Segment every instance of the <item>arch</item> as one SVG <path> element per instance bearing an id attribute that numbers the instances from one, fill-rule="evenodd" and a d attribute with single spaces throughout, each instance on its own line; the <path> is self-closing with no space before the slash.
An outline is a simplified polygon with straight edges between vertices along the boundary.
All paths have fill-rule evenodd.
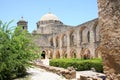
<path id="1" fill-rule="evenodd" d="M 41 55 L 41 59 L 45 59 L 46 55 L 46 51 L 42 51 Z"/>
<path id="2" fill-rule="evenodd" d="M 67 36 L 68 35 L 64 34 L 62 36 L 62 47 L 67 47 Z"/>
<path id="3" fill-rule="evenodd" d="M 73 48 L 70 52 L 70 54 L 72 58 L 76 58 L 77 56 L 77 51 L 74 49 Z"/>
<path id="4" fill-rule="evenodd" d="M 86 27 L 87 26 L 82 26 L 81 28 L 80 26 L 79 32 L 80 44 L 83 42 L 83 38 L 84 34 L 83 36 L 83 31 Z"/>
<path id="5" fill-rule="evenodd" d="M 82 30 L 82 43 L 84 44 L 85 42 L 85 44 L 89 42 L 90 40 L 90 33 L 88 28 L 86 27 L 85 26 Z"/>
<path id="6" fill-rule="evenodd" d="M 59 37 L 57 36 L 55 40 L 56 40 L 56 48 L 60 47 L 59 46 Z"/>
<path id="7" fill-rule="evenodd" d="M 75 39 L 76 41 L 75 37 L 76 39 L 75 32 L 74 30 L 71 30 L 70 33 L 69 37 L 70 35 L 70 46 L 76 46 L 76 42 Z"/>
<path id="8" fill-rule="evenodd" d="M 83 59 L 90 59 L 91 58 L 91 54 L 89 49 L 84 49 L 83 52 L 83 56 L 82 54 Z"/>
<path id="9" fill-rule="evenodd" d="M 98 46 L 95 50 L 95 57 L 102 58 L 102 52 L 101 54 L 100 50 Z"/>
<path id="10" fill-rule="evenodd" d="M 88 30 L 87 37 L 87 41 L 90 42 L 90 32 Z"/>
<path id="11" fill-rule="evenodd" d="M 93 37 L 94 35 L 94 39 L 95 43 L 96 41 L 100 41 L 100 35 L 99 30 L 100 30 L 98 25 L 98 21 L 96 21 L 92 29 L 94 34 Z"/>
<path id="12" fill-rule="evenodd" d="M 67 58 L 67 53 L 66 52 L 68 51 L 64 50 L 63 49 L 62 56 L 63 58 Z"/>
<path id="13" fill-rule="evenodd" d="M 53 46 L 53 36 L 50 40 L 50 46 Z"/>
<path id="14" fill-rule="evenodd" d="M 56 58 L 59 59 L 60 57 L 60 52 L 58 51 L 56 51 Z"/>

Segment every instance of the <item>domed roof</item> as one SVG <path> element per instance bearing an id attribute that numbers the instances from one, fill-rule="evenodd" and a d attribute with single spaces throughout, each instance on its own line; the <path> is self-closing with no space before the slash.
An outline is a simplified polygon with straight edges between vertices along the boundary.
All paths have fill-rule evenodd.
<path id="1" fill-rule="evenodd" d="M 19 21 L 26 22 L 23 17 L 23 15 Z"/>
<path id="2" fill-rule="evenodd" d="M 50 12 L 46 14 L 41 17 L 41 21 L 54 20 L 58 20 L 59 21 L 58 17 Z"/>

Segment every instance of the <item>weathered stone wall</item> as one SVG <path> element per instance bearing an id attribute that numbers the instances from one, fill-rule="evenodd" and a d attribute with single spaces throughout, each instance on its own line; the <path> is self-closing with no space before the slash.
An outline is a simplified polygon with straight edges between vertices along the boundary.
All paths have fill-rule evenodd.
<path id="1" fill-rule="evenodd" d="M 100 31 L 101 39 L 101 43 L 99 47 L 99 49 L 102 54 L 102 56 L 104 64 L 104 71 L 107 75 L 108 76 L 108 80 L 120 80 L 120 0 L 98 0 L 99 16 L 99 21 Z"/>
<path id="2" fill-rule="evenodd" d="M 71 70 L 57 67 L 49 66 L 46 65 L 33 63 L 33 65 L 41 68 L 47 70 L 45 71 L 49 71 L 55 73 L 59 75 L 61 75 L 67 79 L 71 80 L 69 79 L 75 79 L 76 77 L 76 72 L 73 68 L 73 71 L 71 68 Z M 47 76 L 47 75 L 46 74 L 46 76 Z"/>
<path id="3" fill-rule="evenodd" d="M 65 25 L 60 21 L 51 20 L 47 21 L 38 21 L 37 24 L 37 30 L 35 31 L 37 35 L 38 34 L 47 34 L 60 33 L 72 27 L 74 26 L 71 26 Z"/>
<path id="4" fill-rule="evenodd" d="M 53 38 L 54 50 L 53 50 L 54 52 L 53 53 L 54 57 L 52 58 L 56 58 L 56 56 L 58 56 L 57 58 L 62 58 L 66 56 L 68 58 L 73 58 L 78 57 L 76 58 L 81 58 L 82 56 L 81 54 L 85 52 L 85 50 L 88 50 L 90 53 L 91 57 L 98 57 L 94 54 L 96 54 L 95 51 L 95 50 L 98 46 L 100 41 L 99 36 L 99 32 L 98 19 L 93 19 L 95 20 L 92 20 L 77 26 L 69 29 L 65 31 L 61 32 L 63 33 L 58 33 L 54 35 L 50 36 L 50 38 Z M 66 36 L 66 38 L 65 38 L 66 40 L 64 40 L 64 36 Z M 66 46 L 63 45 L 66 43 Z M 56 46 L 57 45 L 59 46 Z"/>

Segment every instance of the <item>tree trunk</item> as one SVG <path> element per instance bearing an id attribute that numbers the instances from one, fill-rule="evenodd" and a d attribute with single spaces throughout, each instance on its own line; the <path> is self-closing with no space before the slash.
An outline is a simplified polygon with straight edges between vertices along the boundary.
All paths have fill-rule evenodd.
<path id="1" fill-rule="evenodd" d="M 120 0 L 98 0 L 99 20 L 100 31 L 101 43 L 99 47 L 99 48 L 102 53 L 103 62 L 104 68 L 104 72 L 107 76 L 107 79 L 110 80 L 120 80 Z"/>

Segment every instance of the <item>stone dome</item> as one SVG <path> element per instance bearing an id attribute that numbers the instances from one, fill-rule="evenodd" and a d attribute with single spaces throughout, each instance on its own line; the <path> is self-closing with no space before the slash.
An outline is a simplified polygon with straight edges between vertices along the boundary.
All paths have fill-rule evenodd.
<path id="1" fill-rule="evenodd" d="M 55 20 L 59 21 L 58 17 L 50 12 L 42 16 L 40 20 L 42 21 Z"/>
<path id="2" fill-rule="evenodd" d="M 23 17 L 23 15 L 19 21 L 24 22 L 26 22 Z"/>

